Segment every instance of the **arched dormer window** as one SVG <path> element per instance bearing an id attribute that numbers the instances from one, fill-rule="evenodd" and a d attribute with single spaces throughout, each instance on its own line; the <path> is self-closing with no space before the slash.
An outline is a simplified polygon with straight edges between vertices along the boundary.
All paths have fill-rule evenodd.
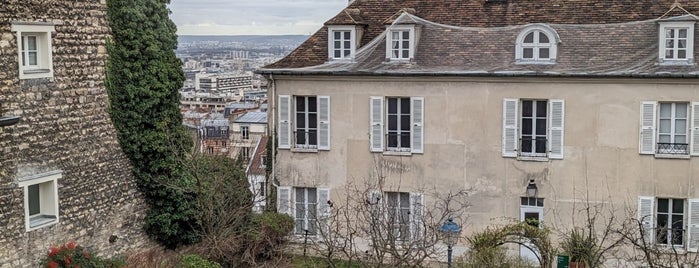
<path id="1" fill-rule="evenodd" d="M 557 45 L 560 41 L 556 32 L 551 27 L 544 25 L 533 25 L 525 28 L 518 36 L 516 42 L 516 62 L 521 63 L 555 63 L 557 52 Z"/>

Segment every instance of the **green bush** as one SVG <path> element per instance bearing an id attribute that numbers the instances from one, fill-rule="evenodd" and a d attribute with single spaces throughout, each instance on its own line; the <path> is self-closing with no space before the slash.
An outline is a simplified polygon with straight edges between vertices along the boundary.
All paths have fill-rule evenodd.
<path id="1" fill-rule="evenodd" d="M 41 267 L 50 268 L 117 268 L 126 267 L 126 263 L 122 260 L 118 259 L 103 259 L 88 251 L 74 242 L 70 242 L 58 247 L 51 247 L 48 254 L 41 262 Z"/>
<path id="2" fill-rule="evenodd" d="M 220 268 L 223 267 L 219 264 L 215 262 L 207 260 L 203 258 L 198 255 L 193 254 L 190 254 L 182 256 L 180 263 L 179 268 Z"/>
<path id="3" fill-rule="evenodd" d="M 279 256 L 281 249 L 286 242 L 289 234 L 293 231 L 294 225 L 294 220 L 289 215 L 266 211 L 261 214 L 253 214 L 252 222 L 246 235 L 246 248 L 243 256 L 248 256 L 247 264 L 253 264 L 258 260 L 267 260 Z"/>

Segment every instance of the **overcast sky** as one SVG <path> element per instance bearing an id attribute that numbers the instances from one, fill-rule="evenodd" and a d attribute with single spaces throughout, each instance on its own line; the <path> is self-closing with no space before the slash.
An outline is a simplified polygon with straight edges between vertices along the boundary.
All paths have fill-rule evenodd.
<path id="1" fill-rule="evenodd" d="M 347 6 L 348 0 L 172 0 L 169 7 L 172 11 L 171 18 L 178 27 L 178 35 L 265 35 L 298 34 L 311 34 L 318 30 L 326 20 L 334 16 Z"/>

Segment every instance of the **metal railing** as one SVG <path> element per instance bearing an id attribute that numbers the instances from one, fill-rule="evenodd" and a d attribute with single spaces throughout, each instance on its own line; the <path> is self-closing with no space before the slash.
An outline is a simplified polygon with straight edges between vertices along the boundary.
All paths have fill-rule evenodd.
<path id="1" fill-rule="evenodd" d="M 689 152 L 687 143 L 657 143 L 657 153 L 660 154 L 688 154 Z"/>
<path id="2" fill-rule="evenodd" d="M 295 143 L 295 148 L 308 149 L 316 149 L 317 147 L 317 130 L 312 130 L 306 131 L 300 130 L 296 130 L 294 131 Z M 304 139 L 299 139 L 302 137 Z M 303 136 L 298 136 L 301 135 Z"/>

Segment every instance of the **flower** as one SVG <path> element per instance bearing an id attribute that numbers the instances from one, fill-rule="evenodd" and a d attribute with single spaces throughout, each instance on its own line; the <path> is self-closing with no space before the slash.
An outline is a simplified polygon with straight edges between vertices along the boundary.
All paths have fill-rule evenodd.
<path id="1" fill-rule="evenodd" d="M 58 263 L 57 263 L 53 261 L 52 261 L 48 263 L 47 267 L 50 268 L 57 268 L 59 267 Z"/>
<path id="2" fill-rule="evenodd" d="M 52 247 L 50 248 L 49 257 L 52 257 L 58 254 L 59 250 L 59 249 L 55 247 Z"/>
<path id="3" fill-rule="evenodd" d="M 76 243 L 74 241 L 70 241 L 70 242 L 66 244 L 66 246 L 67 248 L 72 250 L 76 248 Z"/>
<path id="4" fill-rule="evenodd" d="M 89 252 L 84 252 L 83 255 L 85 259 L 90 259 L 90 255 Z"/>
<path id="5" fill-rule="evenodd" d="M 68 255 L 64 257 L 64 262 L 66 265 L 70 265 L 72 261 L 69 255 Z"/>

